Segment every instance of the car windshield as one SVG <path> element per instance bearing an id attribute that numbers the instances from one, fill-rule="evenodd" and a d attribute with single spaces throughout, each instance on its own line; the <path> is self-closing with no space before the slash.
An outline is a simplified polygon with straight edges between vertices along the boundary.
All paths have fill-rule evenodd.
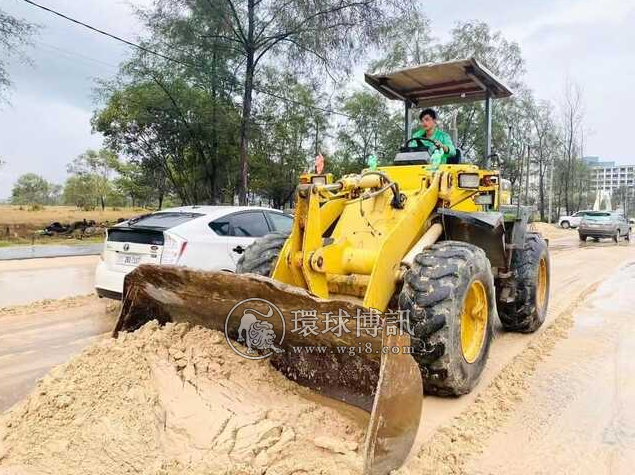
<path id="1" fill-rule="evenodd" d="M 590 212 L 586 214 L 585 219 L 587 221 L 609 221 L 613 218 L 612 217 L 611 213 L 605 212 Z"/>

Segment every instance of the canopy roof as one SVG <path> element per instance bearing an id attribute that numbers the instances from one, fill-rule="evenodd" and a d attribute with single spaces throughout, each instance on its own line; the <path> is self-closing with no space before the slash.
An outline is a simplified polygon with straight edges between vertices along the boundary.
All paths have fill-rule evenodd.
<path id="1" fill-rule="evenodd" d="M 512 92 L 504 83 L 474 58 L 462 60 L 427 64 L 399 70 L 391 73 L 371 75 L 365 73 L 365 81 L 374 88 L 390 99 L 404 101 L 415 107 L 427 107 L 484 100 L 489 92 L 490 98 L 502 98 L 511 96 Z"/>

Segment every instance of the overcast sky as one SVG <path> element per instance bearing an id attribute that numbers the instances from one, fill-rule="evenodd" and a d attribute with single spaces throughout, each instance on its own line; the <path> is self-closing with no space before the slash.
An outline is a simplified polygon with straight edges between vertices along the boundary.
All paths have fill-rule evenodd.
<path id="1" fill-rule="evenodd" d="M 519 43 L 527 63 L 526 81 L 540 99 L 559 100 L 567 75 L 582 87 L 586 108 L 586 128 L 585 153 L 625 164 L 635 164 L 632 141 L 634 98 L 631 89 L 635 84 L 635 0 L 540 0 L 516 2 L 491 0 L 485 1 L 424 2 L 425 10 L 432 22 L 435 36 L 443 40 L 455 22 L 470 19 L 481 20 L 502 31 L 505 37 Z M 66 164 L 87 148 L 99 148 L 102 137 L 91 133 L 90 120 L 94 106 L 93 89 L 95 78 L 110 78 L 114 76 L 117 64 L 129 54 L 128 47 L 30 6 L 21 0 L 0 0 L 0 6 L 7 12 L 44 26 L 28 52 L 34 66 L 28 66 L 15 62 L 10 64 L 9 72 L 14 84 L 10 97 L 11 104 L 0 109 L 0 157 L 8 163 L 0 171 L 0 199 L 8 197 L 13 183 L 22 173 L 35 172 L 56 183 L 63 183 L 66 178 Z M 98 27 L 127 38 L 135 38 L 142 32 L 127 0 L 38 0 L 43 4 Z M 134 5 L 150 4 L 150 0 L 131 0 Z"/>

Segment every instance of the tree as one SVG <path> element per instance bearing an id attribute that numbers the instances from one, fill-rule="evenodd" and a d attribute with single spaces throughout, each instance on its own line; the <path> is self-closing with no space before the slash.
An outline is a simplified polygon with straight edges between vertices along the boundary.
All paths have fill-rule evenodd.
<path id="1" fill-rule="evenodd" d="M 501 32 L 492 30 L 485 22 L 458 22 L 451 32 L 450 40 L 437 46 L 436 60 L 447 61 L 475 57 L 519 94 L 527 88 L 521 83 L 524 72 L 524 62 L 519 45 L 504 38 Z M 457 145 L 466 156 L 476 157 L 479 164 L 484 165 L 486 161 L 485 152 L 485 137 L 484 133 L 485 111 L 482 102 L 463 105 L 447 106 L 441 109 L 441 119 L 448 124 L 450 117 L 456 115 L 458 132 Z M 501 153 L 509 148 L 506 139 L 509 135 L 507 127 L 512 121 L 506 119 L 505 115 L 507 111 L 506 104 L 518 100 L 513 98 L 495 101 L 493 109 L 493 135 L 492 142 L 493 150 Z M 514 111 L 513 105 L 509 110 Z"/>
<path id="2" fill-rule="evenodd" d="M 540 216 L 542 221 L 545 221 L 545 183 L 546 173 L 556 160 L 556 156 L 561 147 L 559 134 L 559 130 L 553 116 L 553 105 L 545 100 L 537 104 L 527 104 L 527 108 L 529 112 L 531 121 L 533 125 L 535 140 L 532 147 L 534 162 L 537 166 L 538 180 L 538 196 Z"/>
<path id="3" fill-rule="evenodd" d="M 384 72 L 389 72 L 409 66 L 419 65 L 434 61 L 437 53 L 434 46 L 434 41 L 431 35 L 431 23 L 424 13 L 423 5 L 418 2 L 407 2 L 399 14 L 392 18 L 389 23 L 382 27 L 379 33 L 379 47 L 382 51 L 382 56 L 378 59 L 370 62 L 369 70 L 376 74 Z"/>
<path id="4" fill-rule="evenodd" d="M 63 200 L 66 205 L 71 205 L 86 210 L 94 210 L 100 201 L 100 195 L 96 192 L 95 181 L 95 176 L 91 174 L 82 174 L 69 177 L 65 183 L 63 191 Z"/>
<path id="5" fill-rule="evenodd" d="M 93 150 L 88 150 L 79 156 L 70 163 L 67 168 L 68 172 L 79 176 L 90 177 L 94 191 L 99 198 L 102 210 L 104 210 L 106 205 L 106 198 L 112 189 L 111 179 L 119 164 L 119 160 L 116 154 L 106 149 L 97 151 Z"/>
<path id="6" fill-rule="evenodd" d="M 351 56 L 359 53 L 377 40 L 378 27 L 384 23 L 390 13 L 381 7 L 389 3 L 376 0 L 322 0 L 318 2 L 263 0 L 170 0 L 164 0 L 162 4 L 171 6 L 171 11 L 192 8 L 193 13 L 199 13 L 199 31 L 201 37 L 218 39 L 226 48 L 234 50 L 243 69 L 242 82 L 242 109 L 239 134 L 239 197 L 241 204 L 247 204 L 247 196 L 249 161 L 248 156 L 254 92 L 259 76 L 259 66 L 273 56 L 286 59 L 289 63 L 302 64 L 304 70 L 310 70 L 312 65 L 320 66 L 322 72 L 334 77 L 334 70 L 345 73 L 350 70 Z M 222 21 L 223 29 L 215 28 L 220 14 Z"/>
<path id="7" fill-rule="evenodd" d="M 250 187 L 252 191 L 270 200 L 274 207 L 281 208 L 292 199 L 300 174 L 308 168 L 309 161 L 319 153 L 325 153 L 324 146 L 325 131 L 327 123 L 324 113 L 316 109 L 308 109 L 300 104 L 315 105 L 319 97 L 310 87 L 299 82 L 297 77 L 289 73 L 282 74 L 270 68 L 266 74 L 279 92 L 280 98 L 272 96 L 265 97 L 255 112 L 255 119 L 252 144 L 250 180 Z"/>
<path id="8" fill-rule="evenodd" d="M 35 173 L 28 173 L 19 177 L 12 189 L 12 203 L 21 205 L 30 204 L 38 204 L 45 205 L 55 203 L 59 195 L 61 187 L 58 185 L 54 185 Z"/>
<path id="9" fill-rule="evenodd" d="M 581 135 L 584 113 L 584 109 L 581 88 L 576 84 L 567 78 L 565 83 L 564 92 L 561 97 L 560 106 L 562 130 L 563 155 L 564 163 L 563 177 L 564 193 L 564 204 L 567 215 L 573 210 L 572 202 L 573 198 L 572 194 L 574 190 L 576 177 L 575 174 L 577 168 L 579 168 L 578 160 L 581 149 L 579 139 Z"/>
<path id="10" fill-rule="evenodd" d="M 347 96 L 341 97 L 342 109 L 349 117 L 339 128 L 337 133 L 338 147 L 336 153 L 340 173 L 358 172 L 366 166 L 369 155 L 374 154 L 383 162 L 391 161 L 402 142 L 403 133 L 400 114 L 391 112 L 384 97 L 377 93 L 365 91 L 356 91 Z"/>
<path id="11" fill-rule="evenodd" d="M 150 207 L 153 203 L 158 202 L 158 209 L 162 208 L 164 198 L 168 189 L 164 175 L 156 170 L 145 170 L 143 165 L 134 160 L 129 162 L 120 162 L 117 171 L 119 176 L 114 181 L 114 187 L 119 195 L 129 199 L 132 206 Z"/>
<path id="12" fill-rule="evenodd" d="M 22 60 L 27 60 L 19 47 L 29 44 L 30 38 L 34 35 L 37 30 L 36 26 L 23 20 L 17 18 L 6 13 L 0 9 L 0 102 L 6 99 L 4 95 L 7 88 L 11 86 L 11 82 L 6 69 L 7 61 L 12 57 L 17 57 Z"/>
<path id="13" fill-rule="evenodd" d="M 141 166 L 141 171 L 162 185 L 163 193 L 167 190 L 166 181 L 183 204 L 218 203 L 223 195 L 233 196 L 237 163 L 237 113 L 233 106 L 220 99 L 215 100 L 208 91 L 192 86 L 179 77 L 170 79 L 156 76 L 157 81 L 140 81 L 111 91 L 105 107 L 95 113 L 92 122 L 94 129 L 104 135 L 109 149 L 125 155 L 131 160 Z"/>

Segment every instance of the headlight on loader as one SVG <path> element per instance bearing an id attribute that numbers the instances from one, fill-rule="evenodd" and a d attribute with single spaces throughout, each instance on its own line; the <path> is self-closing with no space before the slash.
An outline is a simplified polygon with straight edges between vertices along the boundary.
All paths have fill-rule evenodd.
<path id="1" fill-rule="evenodd" d="M 479 188 L 480 180 L 479 174 L 466 173 L 462 173 L 458 175 L 459 188 L 477 189 Z"/>
<path id="2" fill-rule="evenodd" d="M 479 205 L 493 205 L 493 195 L 488 193 L 486 194 L 479 194 L 478 196 L 474 197 L 474 202 Z"/>
<path id="3" fill-rule="evenodd" d="M 326 176 L 322 175 L 315 175 L 317 176 L 312 176 L 311 179 L 312 184 L 317 185 L 326 185 L 327 181 Z"/>

